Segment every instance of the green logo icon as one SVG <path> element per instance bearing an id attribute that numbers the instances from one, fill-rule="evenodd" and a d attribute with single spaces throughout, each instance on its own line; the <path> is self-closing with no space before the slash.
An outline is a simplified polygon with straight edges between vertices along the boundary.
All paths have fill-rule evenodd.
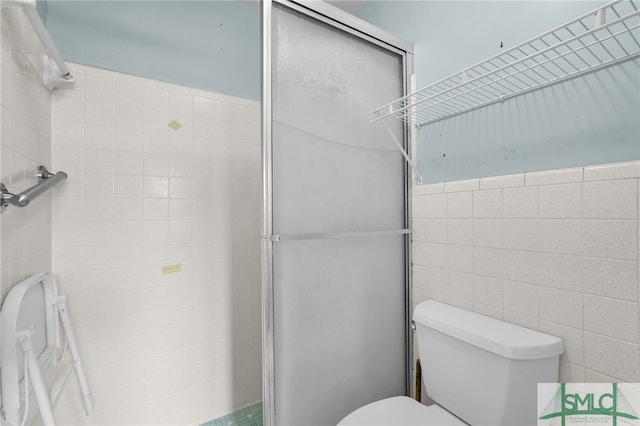
<path id="1" fill-rule="evenodd" d="M 617 422 L 618 418 L 637 420 L 639 418 L 628 401 L 620 390 L 617 383 L 612 383 L 612 388 L 611 392 L 600 393 L 596 392 L 586 393 L 567 393 L 566 387 L 566 383 L 561 383 L 559 388 L 550 402 L 538 418 L 542 420 L 560 417 L 562 426 L 565 426 L 566 418 L 572 416 L 581 416 L 586 424 L 587 422 L 587 416 L 607 416 L 612 418 L 613 426 L 617 426 Z"/>

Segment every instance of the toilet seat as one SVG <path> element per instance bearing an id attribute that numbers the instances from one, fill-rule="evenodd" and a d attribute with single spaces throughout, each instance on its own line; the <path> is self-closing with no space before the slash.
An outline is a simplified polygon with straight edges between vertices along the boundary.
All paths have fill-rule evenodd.
<path id="1" fill-rule="evenodd" d="M 356 410 L 345 417 L 337 426 L 429 426 L 468 426 L 468 425 L 439 406 L 435 404 L 430 406 L 425 406 L 413 399 L 405 396 L 399 396 L 385 399 L 371 403 Z"/>

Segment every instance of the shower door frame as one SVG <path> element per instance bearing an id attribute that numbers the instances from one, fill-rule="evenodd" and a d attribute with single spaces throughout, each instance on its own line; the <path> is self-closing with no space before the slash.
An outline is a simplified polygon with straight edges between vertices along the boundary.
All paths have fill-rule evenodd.
<path id="1" fill-rule="evenodd" d="M 261 0 L 261 22 L 262 88 L 261 94 L 262 146 L 262 182 L 263 188 L 261 237 L 262 291 L 262 361 L 263 395 L 263 419 L 265 425 L 270 426 L 275 425 L 275 388 L 274 349 L 273 244 L 275 240 L 273 233 L 272 143 L 272 10 L 274 4 L 281 5 L 397 54 L 402 58 L 402 85 L 403 95 L 407 95 L 413 90 L 411 77 L 413 73 L 413 45 L 340 9 L 322 1 L 272 0 Z M 411 326 L 412 302 L 412 233 L 408 231 L 405 235 L 405 368 L 405 394 L 410 395 L 412 380 L 411 376 L 413 349 L 413 343 Z M 411 169 L 405 161 L 403 165 L 404 185 L 404 229 L 412 229 L 412 202 L 411 198 L 412 176 Z M 402 142 L 405 152 L 410 152 L 411 126 L 405 122 L 403 126 L 403 135 Z M 348 235 L 326 234 L 323 238 L 348 237 Z M 321 237 L 316 233 L 315 238 Z"/>

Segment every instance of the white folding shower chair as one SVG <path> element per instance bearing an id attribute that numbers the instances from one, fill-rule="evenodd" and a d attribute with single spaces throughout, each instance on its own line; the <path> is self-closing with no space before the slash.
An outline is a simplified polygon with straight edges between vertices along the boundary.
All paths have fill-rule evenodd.
<path id="1" fill-rule="evenodd" d="M 11 289 L 4 302 L 0 314 L 1 323 L 0 352 L 2 417 L 1 422 L 9 426 L 20 426 L 29 425 L 39 412 L 45 425 L 55 425 L 53 406 L 61 393 L 70 374 L 75 371 L 82 395 L 86 415 L 93 413 L 93 405 L 71 324 L 65 296 L 58 295 L 55 277 L 52 273 L 40 273 L 29 278 Z M 57 377 L 61 367 L 58 355 L 62 348 L 59 323 L 62 323 L 66 344 L 71 356 L 71 367 L 66 375 L 58 395 L 52 404 L 49 398 L 52 386 Z"/>

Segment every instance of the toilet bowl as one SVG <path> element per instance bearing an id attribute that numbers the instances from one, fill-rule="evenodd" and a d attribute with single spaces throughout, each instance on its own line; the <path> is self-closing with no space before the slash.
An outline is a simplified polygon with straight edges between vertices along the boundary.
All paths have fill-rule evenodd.
<path id="1" fill-rule="evenodd" d="M 537 383 L 558 382 L 559 357 L 563 350 L 563 344 L 559 338 L 521 327 L 479 314 L 434 301 L 424 301 L 416 307 L 413 317 L 415 323 L 422 370 L 422 376 L 428 396 L 436 403 L 427 407 L 408 397 L 396 396 L 371 403 L 352 412 L 340 422 L 338 426 L 431 425 L 515 426 L 535 425 L 537 418 L 536 407 Z"/>
<path id="2" fill-rule="evenodd" d="M 338 424 L 342 426 L 419 426 L 429 425 L 450 426 L 468 425 L 437 405 L 426 406 L 409 397 L 403 396 L 398 396 L 382 400 L 369 404 L 358 409 L 351 413 Z"/>

